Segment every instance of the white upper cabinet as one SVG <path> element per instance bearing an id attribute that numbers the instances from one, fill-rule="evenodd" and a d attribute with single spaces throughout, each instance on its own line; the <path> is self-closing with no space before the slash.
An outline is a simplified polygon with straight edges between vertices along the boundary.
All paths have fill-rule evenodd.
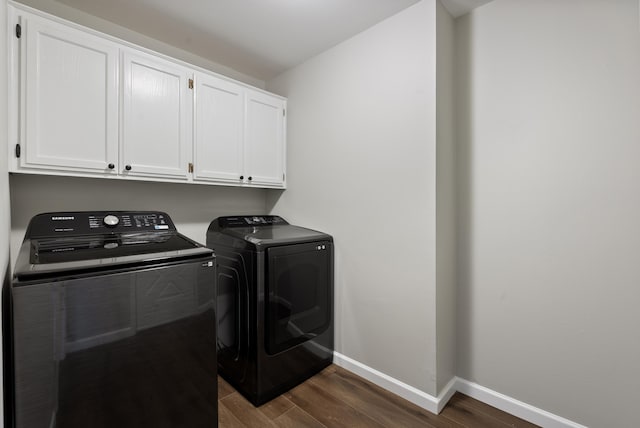
<path id="1" fill-rule="evenodd" d="M 240 85 L 203 73 L 196 73 L 196 91 L 194 141 L 195 180 L 209 180 L 236 183 L 242 183 L 244 147 L 243 135 L 244 117 L 244 88 Z"/>
<path id="2" fill-rule="evenodd" d="M 256 185 L 265 185 L 284 186 L 285 180 L 285 125 L 286 103 L 283 99 L 247 88 L 246 93 L 245 149 L 245 174 L 250 183 Z"/>
<path id="3" fill-rule="evenodd" d="M 21 20 L 23 35 L 20 41 L 22 52 L 20 92 L 22 101 L 21 126 L 23 152 L 19 160 L 22 167 L 116 174 L 118 165 L 118 48 L 116 44 L 71 28 L 31 15 L 24 14 Z"/>
<path id="4" fill-rule="evenodd" d="M 43 13 L 16 3 L 8 6 L 10 29 L 19 24 L 22 31 L 11 36 L 9 47 L 10 76 L 9 143 L 9 172 L 114 178 L 174 182 L 190 182 L 250 187 L 285 188 L 285 123 L 286 99 L 254 88 L 202 69 Z"/>
<path id="5" fill-rule="evenodd" d="M 192 92 L 189 86 L 189 81 L 192 77 L 192 70 L 179 65 L 145 53 L 125 50 L 123 54 L 123 75 L 124 93 L 123 99 L 122 174 L 189 179 L 189 165 L 191 158 L 191 122 Z"/>
<path id="6" fill-rule="evenodd" d="M 285 100 L 279 97 L 245 87 L 236 83 L 199 72 L 196 76 L 195 125 L 195 168 L 194 179 L 244 184 L 249 186 L 284 187 L 285 179 L 284 161 L 285 155 L 284 127 L 285 123 Z"/>

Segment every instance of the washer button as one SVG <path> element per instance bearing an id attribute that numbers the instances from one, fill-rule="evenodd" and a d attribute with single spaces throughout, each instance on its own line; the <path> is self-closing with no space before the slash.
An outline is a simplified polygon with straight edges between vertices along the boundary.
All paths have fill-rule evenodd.
<path id="1" fill-rule="evenodd" d="M 119 222 L 119 218 L 113 215 L 108 215 L 104 217 L 103 222 L 107 227 L 115 227 Z"/>

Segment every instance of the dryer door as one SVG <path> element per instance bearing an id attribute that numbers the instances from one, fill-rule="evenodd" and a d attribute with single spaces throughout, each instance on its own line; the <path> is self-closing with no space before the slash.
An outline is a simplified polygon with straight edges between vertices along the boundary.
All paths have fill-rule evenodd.
<path id="1" fill-rule="evenodd" d="M 250 338 L 249 324 L 252 317 L 249 307 L 250 295 L 252 287 L 250 286 L 253 275 L 253 253 L 245 251 L 243 252 L 223 247 L 216 247 L 216 258 L 218 266 L 217 289 L 217 341 L 218 363 L 221 373 L 236 380 L 237 383 L 246 382 L 249 359 L 248 355 Z"/>
<path id="2" fill-rule="evenodd" d="M 333 300 L 332 274 L 333 252 L 332 242 L 327 241 L 267 248 L 266 308 L 265 314 L 266 318 L 265 345 L 267 353 L 271 355 L 278 353 L 321 334 L 331 325 Z"/>

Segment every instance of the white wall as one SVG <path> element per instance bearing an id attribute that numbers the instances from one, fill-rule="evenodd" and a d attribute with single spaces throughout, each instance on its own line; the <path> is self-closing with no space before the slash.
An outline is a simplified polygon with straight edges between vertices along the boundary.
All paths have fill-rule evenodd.
<path id="1" fill-rule="evenodd" d="M 14 263 L 28 223 L 33 216 L 43 212 L 85 210 L 150 210 L 167 212 L 173 220 L 180 232 L 202 244 L 206 244 L 206 231 L 211 220 L 222 215 L 235 215 L 239 213 L 257 214 L 266 212 L 266 190 L 203 185 L 163 183 L 70 177 L 60 177 L 20 174 L 12 174 L 10 179 L 12 231 L 11 235 L 12 261 Z"/>
<path id="2" fill-rule="evenodd" d="M 453 18 L 438 0 L 436 14 L 436 36 L 436 117 L 437 121 L 436 168 L 436 326 L 437 352 L 437 388 L 440 392 L 456 374 L 456 230 L 456 179 L 454 101 L 454 48 L 455 30 Z"/>
<path id="3" fill-rule="evenodd" d="M 640 310 L 640 76 L 640 36 L 637 0 L 495 0 L 457 21 L 459 64 L 459 124 L 461 197 L 460 204 L 463 255 L 460 266 L 458 368 L 459 376 L 582 424 L 595 427 L 637 427 L 637 381 L 640 377 Z"/>
<path id="4" fill-rule="evenodd" d="M 9 247 L 10 223 L 9 194 L 9 188 L 7 152 L 4 148 L 7 147 L 7 127 L 8 108 L 7 99 L 7 72 L 8 68 L 7 59 L 7 42 L 6 37 L 7 33 L 6 0 L 0 0 L 0 284 L 4 287 L 8 286 L 7 282 L 10 277 L 9 260 L 10 262 Z M 4 392 L 3 387 L 3 373 L 0 369 L 0 427 L 4 426 L 4 401 L 3 396 Z M 2 343 L 0 340 L 0 359 L 2 359 Z M 2 319 L 2 307 L 0 304 L 0 323 Z"/>
<path id="5" fill-rule="evenodd" d="M 436 395 L 436 207 L 435 0 L 424 0 L 267 83 L 267 88 L 288 97 L 288 190 L 272 200 L 272 212 L 283 216 L 292 222 L 325 231 L 334 236 L 336 245 L 336 351 L 432 395 Z"/>

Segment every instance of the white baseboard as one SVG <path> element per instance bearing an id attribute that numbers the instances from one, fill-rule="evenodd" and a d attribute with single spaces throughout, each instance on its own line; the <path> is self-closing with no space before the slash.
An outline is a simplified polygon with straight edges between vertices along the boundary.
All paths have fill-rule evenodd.
<path id="1" fill-rule="evenodd" d="M 407 400 L 432 413 L 437 414 L 442 410 L 453 395 L 458 391 L 473 398 L 525 420 L 545 428 L 588 428 L 584 426 L 530 405 L 472 382 L 456 377 L 451 380 L 437 397 L 431 395 L 337 352 L 334 352 L 334 363 L 383 388 Z"/>
<path id="2" fill-rule="evenodd" d="M 445 387 L 442 393 L 435 397 L 407 384 L 352 359 L 334 351 L 334 357 L 333 362 L 337 365 L 344 368 L 373 383 L 403 398 L 432 413 L 437 414 L 442 410 L 451 397 L 455 392 L 456 378 L 452 379 Z"/>
<path id="3" fill-rule="evenodd" d="M 587 428 L 587 427 L 541 409 L 515 399 L 472 382 L 457 377 L 455 389 L 460 392 L 473 398 L 525 420 L 545 428 Z"/>

